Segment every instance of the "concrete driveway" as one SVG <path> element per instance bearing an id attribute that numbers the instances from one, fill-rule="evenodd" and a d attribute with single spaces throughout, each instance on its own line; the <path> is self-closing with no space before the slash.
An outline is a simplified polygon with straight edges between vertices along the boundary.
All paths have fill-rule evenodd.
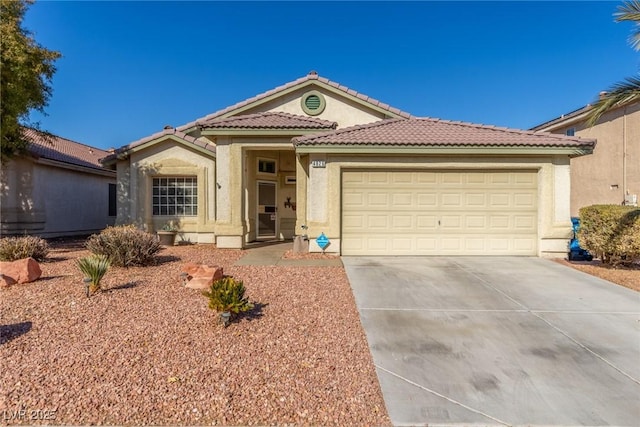
<path id="1" fill-rule="evenodd" d="M 342 257 L 366 333 L 389 415 L 394 425 L 449 424 L 503 425 L 640 425 L 640 294 L 545 259 L 514 257 Z"/>

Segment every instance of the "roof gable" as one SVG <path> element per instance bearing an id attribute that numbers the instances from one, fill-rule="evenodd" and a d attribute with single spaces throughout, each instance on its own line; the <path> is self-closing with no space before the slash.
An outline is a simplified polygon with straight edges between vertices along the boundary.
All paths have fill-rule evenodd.
<path id="1" fill-rule="evenodd" d="M 319 89 L 328 94 L 349 100 L 354 104 L 378 113 L 381 118 L 392 118 L 399 117 L 406 118 L 413 117 L 408 113 L 400 110 L 389 105 L 318 75 L 311 71 L 308 75 L 255 96 L 176 128 L 180 131 L 189 133 L 197 128 L 198 123 L 208 122 L 218 118 L 224 118 L 245 113 L 257 113 L 262 108 L 273 109 L 272 104 L 280 98 L 284 99 L 288 95 L 304 89 Z"/>
<path id="2" fill-rule="evenodd" d="M 103 164 L 108 164 L 112 163 L 118 159 L 123 158 L 136 151 L 142 150 L 150 146 L 169 139 L 173 140 L 184 145 L 215 157 L 216 150 L 215 145 L 205 138 L 199 138 L 191 136 L 174 128 L 168 126 L 161 131 L 133 142 L 125 146 L 120 148 L 113 153 L 101 160 Z"/>

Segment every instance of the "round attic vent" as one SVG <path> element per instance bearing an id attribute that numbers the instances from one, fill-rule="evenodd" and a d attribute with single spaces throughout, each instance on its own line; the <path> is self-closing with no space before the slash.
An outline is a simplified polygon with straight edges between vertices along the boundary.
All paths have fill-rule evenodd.
<path id="1" fill-rule="evenodd" d="M 326 102 L 324 96 L 320 92 L 316 91 L 309 91 L 302 96 L 301 102 L 301 106 L 304 112 L 309 115 L 314 116 L 321 114 L 324 110 L 326 106 Z"/>

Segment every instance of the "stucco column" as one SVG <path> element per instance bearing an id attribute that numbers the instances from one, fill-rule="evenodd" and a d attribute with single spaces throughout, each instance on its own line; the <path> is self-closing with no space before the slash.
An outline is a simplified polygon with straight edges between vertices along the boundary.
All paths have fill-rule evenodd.
<path id="1" fill-rule="evenodd" d="M 230 138 L 220 138 L 217 150 L 217 200 L 216 204 L 217 210 L 216 231 L 216 245 L 221 248 L 242 248 L 246 230 L 244 222 L 243 199 L 243 176 L 244 164 L 242 152 L 242 147 L 237 144 L 231 144 Z"/>
<path id="2" fill-rule="evenodd" d="M 298 235 L 308 234 L 306 230 L 302 228 L 302 225 L 307 225 L 307 195 L 308 173 L 309 159 L 308 155 L 296 155 L 296 220 L 295 233 Z"/>
<path id="3" fill-rule="evenodd" d="M 541 181 L 539 185 L 540 190 L 539 211 L 542 217 L 539 222 L 541 229 L 539 230 L 540 242 L 539 255 L 545 257 L 561 257 L 567 255 L 568 247 L 571 236 L 570 205 L 566 202 L 570 199 L 571 185 L 569 158 L 565 156 L 555 156 L 552 162 L 541 169 Z"/>

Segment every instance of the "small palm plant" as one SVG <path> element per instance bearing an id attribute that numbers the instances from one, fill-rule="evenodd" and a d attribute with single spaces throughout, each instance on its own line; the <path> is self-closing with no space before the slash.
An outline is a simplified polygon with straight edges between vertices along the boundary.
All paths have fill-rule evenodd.
<path id="1" fill-rule="evenodd" d="M 251 310 L 255 306 L 244 297 L 245 289 L 242 281 L 237 281 L 229 275 L 224 278 L 214 281 L 208 291 L 203 291 L 202 294 L 209 299 L 209 308 L 219 313 L 221 321 L 226 328 L 231 319 L 232 314 L 237 314 Z"/>
<path id="2" fill-rule="evenodd" d="M 77 262 L 78 267 L 86 276 L 85 282 L 87 285 L 87 296 L 100 290 L 101 290 L 101 286 L 100 282 L 106 273 L 110 265 L 110 263 L 107 257 L 102 255 L 93 255 L 85 258 L 80 258 Z"/>

